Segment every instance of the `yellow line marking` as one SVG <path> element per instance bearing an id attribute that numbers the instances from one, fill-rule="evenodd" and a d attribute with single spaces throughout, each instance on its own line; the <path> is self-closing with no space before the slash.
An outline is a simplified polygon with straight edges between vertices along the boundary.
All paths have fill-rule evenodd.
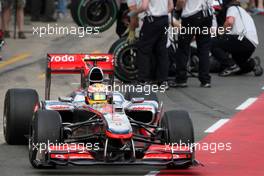
<path id="1" fill-rule="evenodd" d="M 0 69 L 15 63 L 23 60 L 31 56 L 31 54 L 29 53 L 24 53 L 20 54 L 16 56 L 12 57 L 7 60 L 0 62 Z"/>

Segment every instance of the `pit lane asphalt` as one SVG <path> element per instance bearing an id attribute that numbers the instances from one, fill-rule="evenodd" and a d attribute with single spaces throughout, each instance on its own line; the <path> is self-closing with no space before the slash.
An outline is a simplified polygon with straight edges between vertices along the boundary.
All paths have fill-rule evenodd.
<path id="1" fill-rule="evenodd" d="M 171 89 L 164 94 L 157 94 L 164 103 L 166 110 L 179 109 L 183 109 L 190 112 L 193 122 L 195 130 L 195 138 L 197 142 L 206 136 L 205 130 L 221 118 L 231 118 L 237 111 L 234 109 L 250 97 L 257 97 L 262 91 L 261 89 L 264 85 L 263 77 L 255 77 L 250 74 L 243 76 L 236 76 L 228 78 L 223 78 L 213 75 L 213 87 L 210 89 L 200 89 L 198 80 L 191 78 L 189 81 L 189 88 L 183 89 Z M 42 98 L 44 94 L 44 82 L 43 73 L 45 70 L 45 57 L 48 52 L 66 53 L 77 52 L 90 52 L 97 51 L 106 52 L 114 40 L 116 40 L 116 36 L 112 35 L 114 29 L 111 29 L 112 33 L 109 31 L 103 34 L 101 38 L 85 38 L 80 40 L 69 36 L 65 36 L 57 39 L 50 43 L 48 47 L 39 52 L 32 57 L 30 61 L 26 61 L 0 70 L 0 96 L 3 97 L 0 103 L 0 114 L 3 114 L 3 104 L 5 92 L 9 88 L 32 88 L 37 89 Z M 59 167 L 55 170 L 36 170 L 31 167 L 28 160 L 27 146 L 9 146 L 4 142 L 2 132 L 2 120 L 1 118 L 0 127 L 0 175 L 22 175 L 77 175 L 145 175 L 152 171 L 158 170 L 165 167 L 145 166 L 112 166 L 66 167 Z M 53 97 L 62 96 L 74 89 L 76 87 L 75 83 L 79 81 L 79 77 L 75 76 L 59 76 L 56 80 L 52 90 Z M 264 63 L 264 49 L 264 37 L 263 32 L 264 30 L 263 17 L 255 17 L 261 43 L 254 55 L 259 55 Z M 33 45 L 32 50 L 35 50 Z"/>

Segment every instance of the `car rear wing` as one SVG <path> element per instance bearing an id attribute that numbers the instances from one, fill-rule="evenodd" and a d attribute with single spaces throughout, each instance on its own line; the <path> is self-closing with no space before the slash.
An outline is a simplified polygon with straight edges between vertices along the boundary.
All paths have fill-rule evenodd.
<path id="1" fill-rule="evenodd" d="M 114 72 L 114 59 L 113 61 L 114 56 L 110 54 L 48 54 L 47 57 L 46 78 L 45 94 L 45 98 L 46 100 L 50 99 L 51 77 L 51 75 L 58 74 L 80 74 L 81 78 L 81 87 L 84 88 L 86 87 L 86 79 L 89 74 L 90 70 L 95 67 L 100 67 L 98 68 L 102 69 L 103 73 L 108 75 L 113 78 Z"/>

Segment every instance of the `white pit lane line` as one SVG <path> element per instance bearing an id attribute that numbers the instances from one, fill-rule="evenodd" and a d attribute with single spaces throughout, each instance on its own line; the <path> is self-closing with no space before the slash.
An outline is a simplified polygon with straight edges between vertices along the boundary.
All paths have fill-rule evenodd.
<path id="1" fill-rule="evenodd" d="M 250 98 L 246 100 L 246 101 L 236 108 L 236 110 L 244 110 L 254 103 L 257 99 L 258 98 Z"/>
<path id="2" fill-rule="evenodd" d="M 230 119 L 221 119 L 215 123 L 210 127 L 206 130 L 203 132 L 208 133 L 213 133 L 218 129 L 228 122 Z"/>
<path id="3" fill-rule="evenodd" d="M 155 176 L 161 172 L 159 171 L 150 171 L 149 173 L 144 176 Z"/>

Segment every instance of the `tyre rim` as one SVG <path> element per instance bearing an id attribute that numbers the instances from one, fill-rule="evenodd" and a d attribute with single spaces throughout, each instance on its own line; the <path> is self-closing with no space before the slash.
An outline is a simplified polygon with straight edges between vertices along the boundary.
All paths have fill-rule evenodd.
<path id="1" fill-rule="evenodd" d="M 124 51 L 121 51 L 119 57 L 118 55 L 119 61 L 119 63 L 118 64 L 120 69 L 121 69 L 130 74 L 135 74 L 137 73 L 136 60 L 136 52 L 134 48 L 128 47 L 122 50 Z"/>
<path id="2" fill-rule="evenodd" d="M 136 49 L 134 45 L 128 45 L 126 42 L 118 46 L 124 46 L 114 52 L 116 54 L 114 54 L 116 59 L 115 62 L 115 73 L 120 80 L 127 82 L 133 81 L 133 80 L 137 79 L 138 73 L 137 75 L 138 71 L 136 65 Z"/>
<path id="3" fill-rule="evenodd" d="M 106 3 L 95 1 L 91 1 L 86 7 L 85 11 L 87 12 L 86 17 L 88 24 L 91 24 L 95 26 L 100 26 L 105 24 L 111 17 L 111 11 L 110 6 Z"/>

